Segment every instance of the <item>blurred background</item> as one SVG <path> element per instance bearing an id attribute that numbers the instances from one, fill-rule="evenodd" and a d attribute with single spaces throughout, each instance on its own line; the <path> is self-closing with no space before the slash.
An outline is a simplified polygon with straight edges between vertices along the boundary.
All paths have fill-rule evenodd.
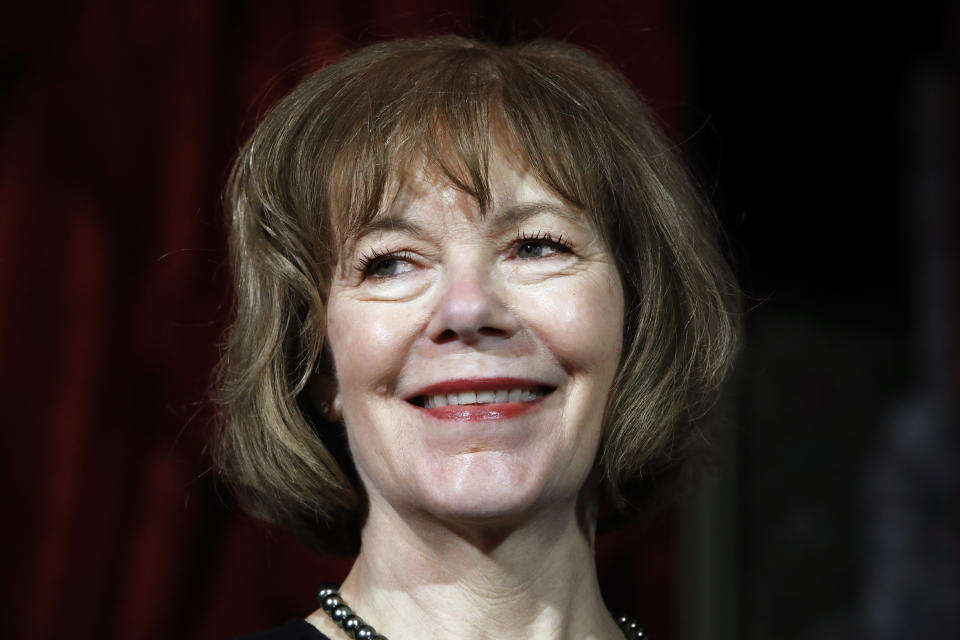
<path id="1" fill-rule="evenodd" d="M 505 43 L 543 36 L 579 43 L 621 68 L 648 101 L 716 204 L 732 260 L 747 296 L 746 342 L 722 403 L 717 463 L 698 491 L 675 509 L 599 540 L 599 563 L 608 604 L 641 619 L 656 640 L 960 638 L 960 473 L 956 397 L 960 359 L 958 348 L 958 11 L 951 3 L 795 3 L 644 0 L 603 2 L 478 0 L 220 1 L 115 2 L 83 0 L 70 3 L 4 3 L 0 25 L 0 388 L 3 397 L 0 633 L 9 638 L 226 638 L 276 625 L 312 610 L 315 585 L 344 576 L 349 559 L 311 556 L 293 537 L 246 518 L 215 480 L 204 447 L 212 425 L 207 388 L 231 305 L 220 194 L 232 157 L 262 113 L 302 75 L 351 48 L 386 38 L 453 32 Z"/>

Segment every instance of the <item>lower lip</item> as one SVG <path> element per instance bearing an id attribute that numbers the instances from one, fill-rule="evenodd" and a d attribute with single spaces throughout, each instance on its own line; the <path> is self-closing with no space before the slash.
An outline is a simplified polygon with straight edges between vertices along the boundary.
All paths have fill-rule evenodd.
<path id="1" fill-rule="evenodd" d="M 430 408 L 416 407 L 435 419 L 470 422 L 486 422 L 514 418 L 530 412 L 538 408 L 542 403 L 544 396 L 532 401 L 507 403 L 496 403 L 477 405 L 451 405 Z"/>

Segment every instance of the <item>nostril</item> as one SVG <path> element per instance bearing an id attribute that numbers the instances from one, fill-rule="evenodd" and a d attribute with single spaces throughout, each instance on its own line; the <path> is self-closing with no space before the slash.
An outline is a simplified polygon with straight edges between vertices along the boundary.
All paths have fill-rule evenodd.
<path id="1" fill-rule="evenodd" d="M 436 342 L 440 343 L 444 343 L 453 341 L 457 339 L 458 335 L 454 330 L 450 329 L 446 329 L 439 334 L 436 339 Z"/>
<path id="2" fill-rule="evenodd" d="M 461 340 L 472 341 L 476 336 L 491 337 L 505 337 L 510 334 L 505 330 L 494 327 L 489 327 L 486 326 L 478 328 L 475 333 L 471 332 L 465 332 L 459 333 L 452 329 L 447 329 L 441 332 L 434 340 L 438 343 L 445 343 L 454 341 L 459 339 Z"/>

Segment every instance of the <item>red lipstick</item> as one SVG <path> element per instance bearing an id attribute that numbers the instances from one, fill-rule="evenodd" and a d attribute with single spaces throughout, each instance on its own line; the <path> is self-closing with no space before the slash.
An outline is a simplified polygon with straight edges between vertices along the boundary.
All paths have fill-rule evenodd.
<path id="1" fill-rule="evenodd" d="M 508 377 L 495 378 L 464 378 L 447 380 L 432 384 L 419 390 L 406 400 L 431 417 L 442 420 L 467 421 L 493 421 L 516 417 L 538 409 L 546 395 L 553 391 L 555 387 L 535 380 Z M 513 389 L 533 390 L 542 395 L 532 400 L 478 404 L 451 405 L 426 407 L 424 404 L 427 397 L 431 396 L 472 391 L 492 391 Z"/>
<path id="2" fill-rule="evenodd" d="M 533 389 L 544 388 L 552 391 L 554 387 L 537 380 L 511 377 L 493 377 L 489 378 L 461 378 L 447 380 L 432 384 L 416 391 L 408 397 L 408 401 L 421 396 L 433 395 L 445 393 L 456 393 L 464 391 L 481 391 L 520 388 Z"/>

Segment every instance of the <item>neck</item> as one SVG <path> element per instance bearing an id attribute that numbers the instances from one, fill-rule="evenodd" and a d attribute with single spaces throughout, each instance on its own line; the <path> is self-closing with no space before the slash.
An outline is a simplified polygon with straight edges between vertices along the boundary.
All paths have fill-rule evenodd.
<path id="1" fill-rule="evenodd" d="M 355 611 L 391 640 L 455 637 L 470 640 L 525 638 L 616 640 L 623 637 L 602 602 L 596 577 L 593 520 L 572 508 L 540 514 L 521 525 L 452 523 L 400 515 L 382 505 L 373 505 L 364 529 L 361 552 L 340 591 Z"/>

